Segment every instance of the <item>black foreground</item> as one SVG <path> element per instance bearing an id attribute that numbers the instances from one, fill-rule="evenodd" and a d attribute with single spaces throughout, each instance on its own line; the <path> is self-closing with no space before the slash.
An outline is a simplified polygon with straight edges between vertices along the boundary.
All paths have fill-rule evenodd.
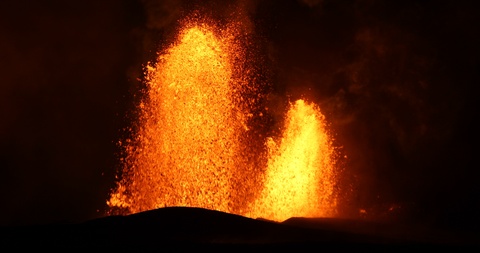
<path id="1" fill-rule="evenodd" d="M 473 235 L 461 235 L 418 228 L 361 221 L 321 218 L 292 218 L 281 223 L 251 218 L 198 208 L 176 207 L 168 207 L 126 216 L 111 216 L 73 224 L 58 224 L 17 227 L 3 227 L 0 231 L 2 235 L 0 241 L 3 249 L 35 249 L 88 250 L 148 252 L 195 251 L 212 251 L 241 250 L 269 252 L 340 252 L 344 250 L 380 250 L 405 249 L 465 249 L 480 248 L 480 239 Z"/>

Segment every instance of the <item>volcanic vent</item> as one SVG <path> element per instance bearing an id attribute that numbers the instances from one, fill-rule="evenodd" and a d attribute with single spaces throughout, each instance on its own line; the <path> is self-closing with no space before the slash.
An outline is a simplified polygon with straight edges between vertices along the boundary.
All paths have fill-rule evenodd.
<path id="1" fill-rule="evenodd" d="M 138 105 L 139 113 L 136 128 L 132 129 L 134 138 L 121 143 L 125 153 L 121 178 L 107 203 L 112 213 L 129 214 L 169 206 L 199 207 L 252 217 L 259 217 L 281 221 L 293 216 L 314 217 L 335 216 L 337 209 L 336 182 L 336 154 L 324 118 L 317 104 L 301 99 L 290 103 L 279 135 L 263 135 L 254 130 L 261 118 L 267 116 L 269 109 L 261 105 L 261 100 L 268 95 L 263 93 L 262 84 L 256 81 L 254 68 L 249 67 L 239 22 L 232 22 L 222 27 L 209 20 L 196 17 L 184 20 L 174 43 L 160 53 L 155 64 L 147 66 L 146 77 L 147 88 L 142 102 Z"/>

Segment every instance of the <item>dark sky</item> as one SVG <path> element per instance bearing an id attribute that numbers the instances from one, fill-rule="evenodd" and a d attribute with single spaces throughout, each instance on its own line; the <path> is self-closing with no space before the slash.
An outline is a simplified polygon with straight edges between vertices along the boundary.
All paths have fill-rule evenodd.
<path id="1" fill-rule="evenodd" d="M 479 224 L 480 199 L 475 147 L 479 136 L 474 121 L 478 116 L 474 88 L 479 82 L 480 38 L 476 3 L 468 1 L 379 1 L 374 0 L 340 1 L 325 0 L 283 1 L 265 0 L 227 4 L 211 1 L 195 1 L 208 9 L 214 8 L 219 17 L 227 16 L 233 6 L 241 6 L 254 26 L 253 33 L 261 39 L 258 46 L 265 60 L 271 63 L 272 103 L 284 103 L 289 95 L 292 99 L 303 95 L 319 104 L 335 132 L 337 141 L 347 156 L 343 179 L 350 184 L 353 193 L 345 203 L 346 213 L 354 214 L 361 208 L 378 217 L 397 215 L 424 222 L 465 227 L 469 224 Z M 0 186 L 1 209 L 0 224 L 27 224 L 85 220 L 102 216 L 110 188 L 114 187 L 118 156 L 117 142 L 130 122 L 129 114 L 141 87 L 142 65 L 152 58 L 179 18 L 195 6 L 187 1 L 40 1 L 7 1 L 0 2 L 0 165 L 2 178 Z M 401 207 L 396 215 L 386 211 L 393 205 Z"/>

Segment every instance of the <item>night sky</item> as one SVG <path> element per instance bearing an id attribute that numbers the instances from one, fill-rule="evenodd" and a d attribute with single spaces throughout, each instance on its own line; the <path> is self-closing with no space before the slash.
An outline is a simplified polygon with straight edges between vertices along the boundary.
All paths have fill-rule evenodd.
<path id="1" fill-rule="evenodd" d="M 362 208 L 371 217 L 412 221 L 451 227 L 472 228 L 480 224 L 480 189 L 476 149 L 478 131 L 474 121 L 478 116 L 474 90 L 480 79 L 480 43 L 478 7 L 475 1 L 386 1 L 367 0 L 351 1 L 313 0 L 216 2 L 212 1 L 155 1 L 151 0 L 61 1 L 19 1 L 7 0 L 0 3 L 0 164 L 1 173 L 0 194 L 0 225 L 37 224 L 86 220 L 103 216 L 110 190 L 115 184 L 119 155 L 118 140 L 125 137 L 125 132 L 134 117 L 132 111 L 143 87 L 142 68 L 146 62 L 153 60 L 158 49 L 167 41 L 177 20 L 199 6 L 214 13 L 218 19 L 232 14 L 232 8 L 240 8 L 252 26 L 251 34 L 258 39 L 259 57 L 267 61 L 269 84 L 273 87 L 269 103 L 280 108 L 289 100 L 303 96 L 318 103 L 335 133 L 335 139 L 347 157 L 342 174 L 345 189 L 351 189 L 351 195 L 343 202 L 345 216 L 355 217 Z"/>

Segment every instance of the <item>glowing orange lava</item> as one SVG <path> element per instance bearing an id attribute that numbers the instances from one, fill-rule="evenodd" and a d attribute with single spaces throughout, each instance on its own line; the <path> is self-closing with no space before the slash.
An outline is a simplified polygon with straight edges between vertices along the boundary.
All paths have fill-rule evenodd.
<path id="1" fill-rule="evenodd" d="M 125 175 L 108 202 L 108 206 L 125 208 L 125 213 L 133 213 L 165 206 L 183 206 L 200 207 L 229 212 L 238 212 L 240 202 L 233 199 L 237 181 L 235 172 L 243 164 L 239 145 L 242 132 L 249 131 L 246 122 L 249 112 L 242 109 L 240 94 L 244 82 L 235 78 L 235 72 L 242 66 L 234 66 L 242 52 L 232 40 L 232 30 L 226 30 L 224 36 L 214 34 L 213 28 L 204 24 L 186 26 L 179 36 L 177 41 L 160 56 L 155 67 L 148 67 L 148 96 L 140 105 L 141 112 L 139 126 L 135 141 L 126 144 Z"/>
<path id="2" fill-rule="evenodd" d="M 256 98 L 265 95 L 259 93 L 248 77 L 253 71 L 241 65 L 245 60 L 244 51 L 236 37 L 235 23 L 223 30 L 200 22 L 191 21 L 184 24 L 175 42 L 160 54 L 155 65 L 147 67 L 147 90 L 145 97 L 139 105 L 139 118 L 134 133 L 134 138 L 121 144 L 126 153 L 122 161 L 123 169 L 122 177 L 107 202 L 113 213 L 128 214 L 168 206 L 200 207 L 253 217 L 261 217 L 274 220 L 282 220 L 292 216 L 331 216 L 335 214 L 334 177 L 335 165 L 334 150 L 326 133 L 324 117 L 314 104 L 299 100 L 292 104 L 286 116 L 286 124 L 280 139 L 260 137 L 250 134 L 255 125 L 251 125 L 251 118 L 262 114 L 253 109 Z M 255 141 L 247 138 L 255 138 L 266 144 L 266 149 L 251 147 Z"/>
<path id="3" fill-rule="evenodd" d="M 286 121 L 281 138 L 277 141 L 271 138 L 267 140 L 269 152 L 268 166 L 265 177 L 264 188 L 261 195 L 253 209 L 253 215 L 280 221 L 296 216 L 303 217 L 317 217 L 334 216 L 336 211 L 336 199 L 334 190 L 335 172 L 334 150 L 325 125 L 325 119 L 318 108 L 312 103 L 308 103 L 303 100 L 299 100 L 291 104 L 286 116 Z"/>

